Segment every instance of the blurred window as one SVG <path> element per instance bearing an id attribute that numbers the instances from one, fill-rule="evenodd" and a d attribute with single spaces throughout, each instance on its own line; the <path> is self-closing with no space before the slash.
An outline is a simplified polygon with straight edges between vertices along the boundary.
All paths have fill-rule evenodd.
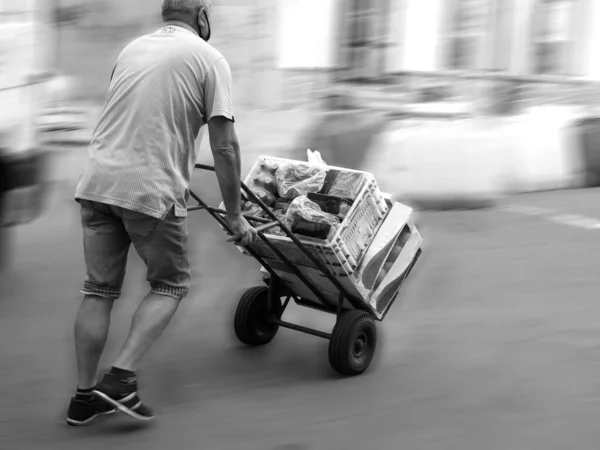
<path id="1" fill-rule="evenodd" d="M 385 8 L 386 2 L 394 0 L 348 0 L 344 0 L 344 14 L 342 46 L 342 59 L 349 70 L 349 77 L 354 78 L 372 78 L 377 77 L 382 69 L 384 49 L 386 37 L 386 23 Z"/>
<path id="2" fill-rule="evenodd" d="M 478 68 L 480 58 L 479 58 L 485 38 L 487 27 L 487 13 L 490 0 L 455 0 L 454 5 L 454 9 L 450 12 L 449 16 L 451 20 L 450 29 L 448 36 L 448 50 L 446 56 L 446 67 L 452 69 L 474 69 Z"/>
<path id="3" fill-rule="evenodd" d="M 349 14 L 349 21 L 351 25 L 350 45 L 358 47 L 368 45 L 371 36 L 370 29 L 371 29 L 370 22 L 372 18 L 372 11 L 370 5 L 359 1 L 355 1 L 353 7 L 353 8 Z"/>
<path id="4" fill-rule="evenodd" d="M 567 75 L 570 70 L 569 63 L 569 53 L 572 46 L 572 33 L 574 6 L 574 0 L 545 0 L 540 3 L 534 44 L 535 62 L 535 70 L 537 74 L 546 74 Z"/>

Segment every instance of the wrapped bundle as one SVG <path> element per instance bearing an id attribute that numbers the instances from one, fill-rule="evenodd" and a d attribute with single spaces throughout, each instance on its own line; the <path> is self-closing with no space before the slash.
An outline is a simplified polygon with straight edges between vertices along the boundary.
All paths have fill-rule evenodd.
<path id="1" fill-rule="evenodd" d="M 322 167 L 298 164 L 285 164 L 278 168 L 275 175 L 277 182 L 277 188 L 279 196 L 285 199 L 292 200 L 300 196 L 305 196 L 309 193 L 318 193 L 323 187 L 327 171 Z"/>

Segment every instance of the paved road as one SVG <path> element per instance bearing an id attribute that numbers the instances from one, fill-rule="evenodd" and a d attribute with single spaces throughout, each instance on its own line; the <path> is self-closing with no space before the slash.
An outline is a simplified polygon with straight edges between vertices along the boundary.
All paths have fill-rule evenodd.
<path id="1" fill-rule="evenodd" d="M 120 415 L 86 429 L 70 429 L 61 420 L 73 384 L 72 329 L 82 271 L 77 207 L 59 191 L 44 219 L 13 232 L 14 260 L 10 270 L 0 275 L 0 449 L 126 449 L 363 450 L 425 450 L 553 450 L 596 448 L 600 437 L 600 396 L 598 351 L 600 320 L 598 251 L 600 230 L 570 225 L 543 214 L 528 214 L 511 208 L 466 212 L 426 213 L 419 219 L 428 247 L 397 304 L 379 329 L 382 343 L 372 370 L 358 379 L 338 379 L 328 366 L 325 340 L 283 330 L 269 348 L 250 350 L 240 347 L 231 337 L 231 313 L 240 290 L 257 282 L 258 264 L 239 256 L 209 216 L 197 212 L 190 220 L 193 248 L 194 287 L 171 329 L 147 360 L 142 375 L 144 397 L 161 415 L 152 426 L 142 426 Z M 548 193 L 516 197 L 509 202 L 600 219 L 599 190 Z M 145 289 L 140 261 L 133 254 L 124 297 L 116 311 L 104 366 L 108 366 L 126 332 L 132 312 Z M 296 308 L 290 312 L 290 318 L 326 330 L 333 325 L 330 317 Z M 197 191 L 210 192 L 208 179 L 199 177 Z M 206 197 L 216 204 L 216 194 Z"/>

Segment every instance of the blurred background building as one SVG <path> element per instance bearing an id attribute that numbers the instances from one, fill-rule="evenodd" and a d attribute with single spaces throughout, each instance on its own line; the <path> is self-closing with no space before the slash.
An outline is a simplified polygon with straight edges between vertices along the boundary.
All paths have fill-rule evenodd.
<path id="1" fill-rule="evenodd" d="M 590 91 L 583 88 L 600 78 L 600 4 L 594 0 L 233 0 L 214 3 L 214 43 L 227 57 L 235 74 L 238 104 L 250 107 L 288 107 L 303 104 L 331 87 L 331 83 L 374 84 L 393 86 L 396 93 L 411 94 L 435 85 L 438 96 L 471 98 L 480 94 L 472 80 L 498 78 L 519 82 L 520 92 L 549 101 L 590 101 Z M 133 38 L 160 25 L 160 2 L 142 0 L 1 0 L 2 44 L 0 60 L 20 60 L 19 69 L 2 70 L 2 83 L 7 86 L 24 74 L 51 72 L 68 77 L 73 81 L 72 97 L 99 101 L 103 99 L 114 60 L 124 45 Z M 558 99 L 556 84 L 561 86 Z"/>
<path id="2" fill-rule="evenodd" d="M 339 2 L 343 12 L 342 33 L 346 35 L 340 60 L 358 74 L 361 69 L 367 71 L 360 75 L 369 78 L 407 71 L 492 70 L 521 75 L 598 76 L 598 61 L 588 58 L 595 53 L 595 30 L 597 26 L 599 4 L 591 0 L 381 0 L 368 2 L 361 1 Z"/>
<path id="3" fill-rule="evenodd" d="M 277 110 L 319 111 L 325 107 L 324 97 L 335 94 L 349 100 L 346 104 L 379 111 L 410 110 L 414 115 L 415 105 L 441 110 L 443 114 L 476 115 L 485 111 L 513 115 L 531 106 L 565 104 L 594 110 L 600 103 L 600 2 L 596 0 L 230 0 L 213 2 L 213 45 L 227 57 L 234 75 L 234 98 L 238 111 Z M 77 115 L 87 129 L 77 141 L 84 146 L 105 97 L 113 65 L 123 47 L 134 38 L 157 29 L 161 24 L 159 0 L 0 0 L 0 141 L 5 152 L 18 152 L 39 146 L 40 132 L 77 128 Z M 344 119 L 344 134 L 354 119 Z M 86 114 L 65 116 L 78 108 Z"/>

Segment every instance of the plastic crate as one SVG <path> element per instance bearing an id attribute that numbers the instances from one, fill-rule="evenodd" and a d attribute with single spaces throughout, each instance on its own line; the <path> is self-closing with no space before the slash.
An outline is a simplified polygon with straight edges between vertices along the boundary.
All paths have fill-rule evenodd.
<path id="1" fill-rule="evenodd" d="M 358 266 L 363 252 L 368 246 L 388 213 L 389 207 L 372 174 L 364 172 L 335 167 L 327 166 L 327 170 L 336 170 L 342 172 L 360 173 L 364 175 L 364 183 L 349 212 L 331 241 L 325 243 L 308 240 L 298 237 L 310 253 L 317 258 L 336 276 L 350 276 Z M 306 267 L 316 268 L 316 266 L 300 248 L 287 237 L 272 235 L 268 234 L 269 241 L 294 264 Z M 259 240 L 252 247 L 260 256 L 269 260 L 282 261 L 263 241 Z M 251 171 L 246 180 L 250 180 L 262 161 L 266 161 L 280 164 L 291 163 L 307 165 L 308 163 L 272 157 L 261 156 Z"/>

